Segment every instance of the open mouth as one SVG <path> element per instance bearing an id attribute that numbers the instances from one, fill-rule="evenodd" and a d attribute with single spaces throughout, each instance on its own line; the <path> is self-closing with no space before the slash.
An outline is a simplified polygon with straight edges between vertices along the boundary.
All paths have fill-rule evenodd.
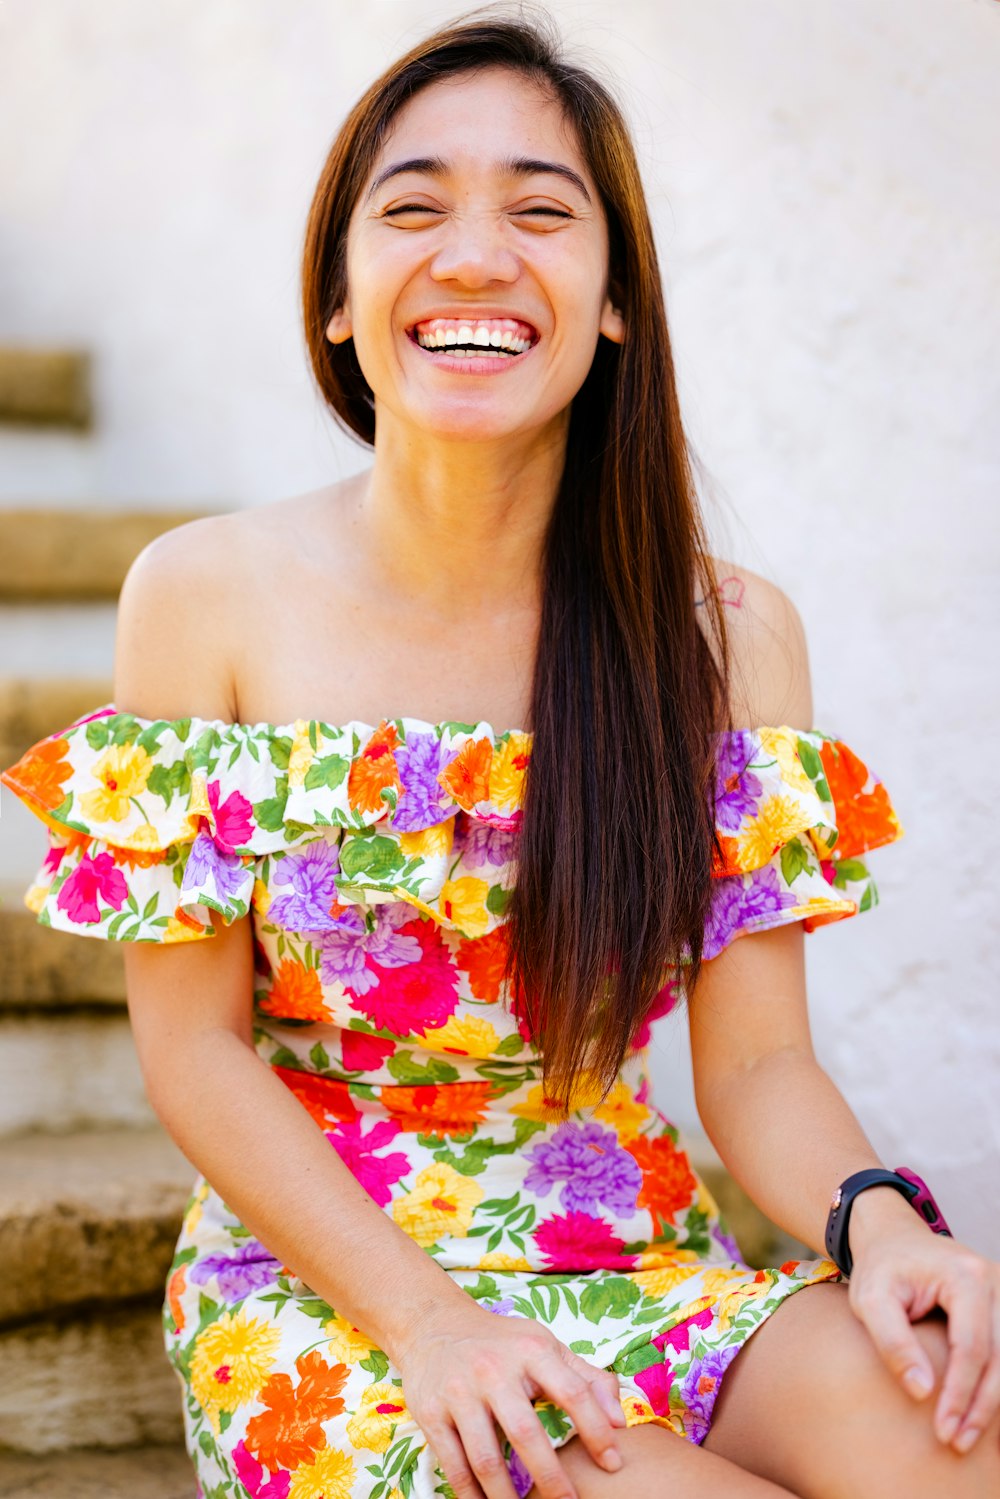
<path id="1" fill-rule="evenodd" d="M 468 320 L 444 318 L 433 318 L 416 324 L 406 330 L 408 338 L 430 355 L 464 359 L 484 358 L 500 362 L 512 362 L 528 351 L 540 339 L 537 329 L 519 319 L 494 319 Z"/>

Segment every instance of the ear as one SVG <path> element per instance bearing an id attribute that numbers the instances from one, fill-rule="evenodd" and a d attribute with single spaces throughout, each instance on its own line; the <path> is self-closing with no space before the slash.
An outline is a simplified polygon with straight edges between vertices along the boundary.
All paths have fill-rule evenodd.
<path id="1" fill-rule="evenodd" d="M 326 338 L 332 343 L 336 344 L 347 340 L 352 336 L 352 325 L 349 311 L 346 303 L 335 311 L 326 328 Z"/>
<path id="2" fill-rule="evenodd" d="M 625 325 L 623 317 L 619 309 L 613 305 L 613 299 L 610 295 L 605 301 L 598 331 L 614 343 L 622 343 L 625 335 Z"/>

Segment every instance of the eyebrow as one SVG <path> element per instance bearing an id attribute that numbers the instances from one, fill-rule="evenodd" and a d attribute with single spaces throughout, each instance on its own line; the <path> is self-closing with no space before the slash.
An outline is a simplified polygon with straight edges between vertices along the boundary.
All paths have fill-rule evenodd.
<path id="1" fill-rule="evenodd" d="M 518 177 L 536 174 L 552 174 L 560 176 L 572 184 L 581 193 L 589 204 L 593 201 L 581 176 L 571 168 L 561 163 L 525 157 L 509 156 L 497 161 L 496 168 L 498 174 L 505 177 Z M 446 176 L 450 170 L 450 164 L 442 157 L 419 157 L 398 162 L 384 169 L 377 177 L 366 195 L 366 202 L 372 198 L 383 184 L 395 176 L 409 172 L 419 172 L 438 177 Z"/>

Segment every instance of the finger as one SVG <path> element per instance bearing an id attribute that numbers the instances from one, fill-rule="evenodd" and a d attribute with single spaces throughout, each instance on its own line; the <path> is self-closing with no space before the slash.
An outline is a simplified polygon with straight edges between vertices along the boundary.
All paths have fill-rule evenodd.
<path id="1" fill-rule="evenodd" d="M 869 1290 L 860 1289 L 849 1299 L 852 1308 L 869 1333 L 882 1360 L 913 1398 L 923 1400 L 934 1387 L 934 1372 L 928 1356 L 913 1331 L 905 1309 L 895 1295 L 874 1286 Z"/>
<path id="2" fill-rule="evenodd" d="M 498 1398 L 493 1405 L 494 1416 L 509 1439 L 514 1450 L 531 1477 L 542 1499 L 577 1499 L 576 1490 L 569 1479 L 545 1430 L 533 1407 L 523 1398 L 508 1397 L 507 1399 Z"/>
<path id="3" fill-rule="evenodd" d="M 570 1367 L 576 1368 L 591 1385 L 597 1400 L 608 1416 L 613 1426 L 625 1427 L 627 1423 L 622 1407 L 619 1380 L 613 1370 L 601 1370 L 595 1369 L 577 1356 L 573 1356 L 577 1359 Z"/>
<path id="4" fill-rule="evenodd" d="M 431 1427 L 425 1424 L 424 1432 L 437 1461 L 457 1499 L 485 1499 L 483 1491 L 468 1463 L 463 1443 L 452 1426 L 443 1425 Z"/>
<path id="5" fill-rule="evenodd" d="M 622 1461 L 608 1411 L 599 1397 L 597 1381 L 586 1376 L 596 1372 L 587 1367 L 586 1374 L 556 1357 L 535 1363 L 531 1371 L 549 1398 L 568 1413 L 576 1426 L 581 1440 L 593 1458 L 609 1472 L 619 1471 Z"/>
<path id="6" fill-rule="evenodd" d="M 990 1288 L 977 1269 L 973 1267 L 960 1279 L 942 1288 L 939 1299 L 948 1314 L 949 1357 L 935 1419 L 936 1434 L 943 1443 L 951 1443 L 970 1408 L 974 1394 L 983 1376 L 993 1348 L 993 1308 Z"/>
<path id="7" fill-rule="evenodd" d="M 967 1452 L 992 1420 L 1000 1406 L 1000 1286 L 994 1284 L 993 1295 L 993 1352 L 974 1397 L 973 1403 L 954 1441 L 957 1451 Z"/>
<path id="8" fill-rule="evenodd" d="M 504 1459 L 489 1409 L 480 1403 L 474 1407 L 452 1408 L 452 1416 L 461 1441 L 465 1460 L 477 1484 L 488 1499 L 517 1499 L 517 1495 Z"/>

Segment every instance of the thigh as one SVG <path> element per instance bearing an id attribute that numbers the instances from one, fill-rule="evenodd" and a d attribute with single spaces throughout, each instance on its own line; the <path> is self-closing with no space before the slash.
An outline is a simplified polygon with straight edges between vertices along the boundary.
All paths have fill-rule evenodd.
<path id="1" fill-rule="evenodd" d="M 563 1469 L 572 1484 L 577 1499 L 709 1499 L 795 1499 L 785 1487 L 747 1471 L 738 1464 L 694 1444 L 670 1430 L 651 1422 L 616 1431 L 616 1439 L 623 1458 L 623 1467 L 613 1475 L 598 1466 L 576 1435 L 557 1450 Z M 538 1487 L 532 1487 L 525 1499 L 540 1499 Z"/>
<path id="2" fill-rule="evenodd" d="M 704 1446 L 785 1487 L 805 1499 L 867 1499 L 901 1491 L 914 1499 L 981 1499 L 1000 1490 L 1000 1449 L 996 1420 L 968 1455 L 943 1446 L 933 1431 L 933 1415 L 947 1358 L 947 1326 L 943 1317 L 932 1317 L 913 1324 L 937 1375 L 934 1393 L 921 1403 L 913 1400 L 884 1365 L 868 1333 L 849 1307 L 846 1284 L 828 1283 L 803 1288 L 781 1305 L 753 1334 L 725 1374 Z"/>

